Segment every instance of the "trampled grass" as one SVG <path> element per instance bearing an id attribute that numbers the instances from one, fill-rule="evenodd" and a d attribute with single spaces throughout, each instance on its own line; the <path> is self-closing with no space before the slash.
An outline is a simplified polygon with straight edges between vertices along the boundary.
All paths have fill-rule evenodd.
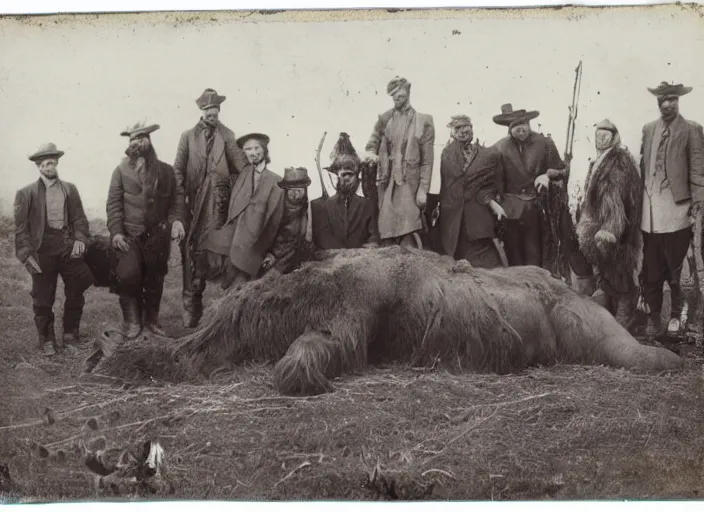
<path id="1" fill-rule="evenodd" d="M 37 352 L 29 291 L 30 278 L 13 256 L 8 220 L 0 224 L 0 357 L 0 462 L 8 465 L 13 484 L 0 500 L 19 501 L 95 500 L 92 476 L 82 464 L 75 444 L 104 437 L 109 446 L 131 446 L 148 439 L 158 440 L 165 449 L 172 492 L 150 497 L 176 499 L 550 499 L 699 498 L 704 480 L 703 386 L 700 350 L 689 350 L 685 371 L 671 375 L 640 375 L 604 367 L 562 366 L 532 369 L 510 376 L 468 374 L 452 375 L 432 370 L 392 366 L 338 379 L 334 393 L 310 398 L 279 397 L 271 385 L 269 365 L 248 365 L 217 376 L 208 385 L 163 385 L 135 388 L 81 375 L 83 360 L 90 352 L 90 345 L 48 360 Z M 81 335 L 89 340 L 120 318 L 117 298 L 103 289 L 89 289 Z M 166 286 L 161 318 L 164 329 L 173 336 L 181 335 L 180 268 L 176 257 Z M 60 285 L 55 312 L 61 318 L 63 291 Z M 42 459 L 34 442 L 48 449 L 48 456 Z M 208 288 L 207 301 L 219 296 L 219 290 Z M 90 418 L 97 419 L 97 431 L 85 426 Z M 49 407 L 54 422 L 46 420 Z"/>

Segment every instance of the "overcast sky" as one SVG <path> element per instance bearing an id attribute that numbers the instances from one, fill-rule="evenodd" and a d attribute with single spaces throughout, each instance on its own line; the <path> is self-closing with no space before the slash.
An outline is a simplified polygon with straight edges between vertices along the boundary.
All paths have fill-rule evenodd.
<path id="1" fill-rule="evenodd" d="M 61 177 L 76 184 L 91 215 L 103 216 L 110 175 L 122 157 L 127 140 L 119 135 L 126 126 L 140 120 L 162 125 L 151 137 L 160 159 L 172 164 L 180 133 L 196 124 L 200 114 L 194 101 L 207 86 L 226 96 L 220 119 L 238 135 L 257 130 L 271 135 L 271 169 L 281 175 L 285 166 L 307 166 L 313 182 L 309 196 L 318 197 L 321 190 L 314 163 L 315 151 L 323 131 L 329 132 L 322 155 L 324 166 L 340 131 L 348 132 L 357 151 L 361 154 L 378 114 L 393 106 L 385 85 L 397 74 L 412 82 L 411 103 L 418 111 L 434 115 L 436 134 L 436 155 L 431 193 L 439 189 L 439 155 L 450 134 L 446 125 L 451 115 L 465 113 L 473 119 L 476 137 L 489 146 L 506 134 L 506 129 L 491 122 L 504 102 L 542 113 L 532 126 L 552 135 L 560 151 L 564 150 L 568 108 L 571 101 L 575 67 L 582 59 L 584 68 L 573 162 L 573 185 L 583 182 L 589 157 L 593 157 L 593 124 L 608 116 L 620 129 L 625 144 L 637 155 L 642 125 L 658 116 L 656 99 L 646 90 L 664 80 L 694 86 L 694 91 L 680 101 L 684 117 L 704 122 L 704 72 L 700 63 L 704 51 L 702 21 L 685 7 L 613 9 L 435 12 L 423 19 L 419 13 L 398 13 L 383 20 L 366 17 L 363 13 L 339 12 L 321 21 L 311 21 L 314 13 L 241 16 L 214 14 L 195 19 L 172 14 L 82 16 L 71 18 L 40 17 L 31 22 L 0 19 L 0 138 L 5 148 L 0 154 L 1 200 L 3 212 L 10 212 L 15 191 L 38 177 L 36 166 L 26 158 L 42 143 L 51 141 L 67 152 L 58 165 Z"/>

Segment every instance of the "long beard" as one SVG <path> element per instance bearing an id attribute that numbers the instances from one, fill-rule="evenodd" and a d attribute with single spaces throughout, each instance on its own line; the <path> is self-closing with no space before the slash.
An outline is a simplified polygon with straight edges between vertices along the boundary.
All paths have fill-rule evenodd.
<path id="1" fill-rule="evenodd" d="M 337 193 L 343 196 L 351 196 L 355 194 L 359 185 L 359 181 L 355 180 L 352 184 L 345 183 L 341 183 L 339 180 L 336 185 L 336 189 Z"/>
<path id="2" fill-rule="evenodd" d="M 145 149 L 140 146 L 135 147 L 131 146 L 127 148 L 125 152 L 129 159 L 129 163 L 130 167 L 136 170 L 141 184 L 153 184 L 156 177 L 156 167 L 157 155 L 152 145 Z"/>
<path id="3" fill-rule="evenodd" d="M 661 116 L 663 120 L 667 122 L 671 121 L 675 118 L 676 118 L 679 113 L 679 111 L 677 107 L 673 107 L 675 108 L 665 109 L 660 108 L 661 112 Z"/>

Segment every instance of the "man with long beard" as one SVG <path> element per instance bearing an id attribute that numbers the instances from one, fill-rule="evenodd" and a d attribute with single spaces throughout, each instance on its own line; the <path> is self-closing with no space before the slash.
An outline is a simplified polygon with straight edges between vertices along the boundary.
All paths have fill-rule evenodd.
<path id="1" fill-rule="evenodd" d="M 504 238 L 509 265 L 513 266 L 528 265 L 547 267 L 550 262 L 544 261 L 544 245 L 557 242 L 550 239 L 550 232 L 542 210 L 539 194 L 560 181 L 566 176 L 566 168 L 552 139 L 532 130 L 530 121 L 540 116 L 538 111 L 514 110 L 511 104 L 506 104 L 501 107 L 502 113 L 492 118 L 496 124 L 508 127 L 509 134 L 494 145 L 499 152 L 501 161 L 498 187 L 502 206 L 506 214 L 506 232 Z M 546 215 L 554 214 L 558 216 L 558 212 L 545 212 Z"/>
<path id="2" fill-rule="evenodd" d="M 213 89 L 206 89 L 195 102 L 202 114 L 196 126 L 186 131 L 181 135 L 174 164 L 177 186 L 185 195 L 185 208 L 184 215 L 186 234 L 181 248 L 183 271 L 183 282 L 182 297 L 184 310 L 184 322 L 187 327 L 196 327 L 203 313 L 202 297 L 207 282 L 222 279 L 227 266 L 230 240 L 221 240 L 215 231 L 223 226 L 227 217 L 232 184 L 239 175 L 251 172 L 251 166 L 236 141 L 235 134 L 219 120 L 221 105 L 226 99 Z"/>
<path id="3" fill-rule="evenodd" d="M 634 315 L 643 244 L 640 226 L 642 212 L 643 188 L 635 161 L 628 151 L 621 146 L 621 139 L 617 128 L 610 120 L 606 119 L 595 125 L 595 140 L 597 158 L 590 163 L 585 183 L 583 200 L 577 211 L 577 232 L 580 250 L 597 271 L 597 290 L 591 297 L 615 315 L 617 321 L 626 328 L 630 327 Z"/>
<path id="4" fill-rule="evenodd" d="M 14 203 L 15 235 L 16 256 L 25 266 L 32 278 L 31 295 L 33 299 L 34 319 L 38 334 L 38 347 L 49 357 L 60 351 L 66 346 L 79 343 L 79 327 L 85 301 L 84 292 L 93 284 L 93 277 L 83 258 L 90 234 L 89 225 L 76 185 L 59 179 L 57 168 L 59 159 L 64 155 L 52 142 L 40 147 L 29 159 L 36 164 L 41 178 L 17 192 Z M 62 338 L 56 339 L 53 308 L 59 274 L 63 279 L 65 297 Z"/>
<path id="5" fill-rule="evenodd" d="M 453 116 L 448 126 L 452 130 L 451 141 L 443 150 L 441 159 L 440 222 L 440 233 L 443 250 L 446 254 L 456 259 L 466 259 L 472 266 L 490 268 L 503 266 L 502 255 L 503 248 L 497 246 L 494 216 L 499 220 L 505 217 L 505 212 L 497 201 L 496 181 L 500 159 L 498 152 L 495 148 L 486 148 L 473 141 L 473 128 L 470 118 L 465 115 Z"/>
<path id="6" fill-rule="evenodd" d="M 143 314 L 146 327 L 153 333 L 164 335 L 158 323 L 158 318 L 164 283 L 164 278 L 168 271 L 168 262 L 172 238 L 180 242 L 184 232 L 182 221 L 183 209 L 182 198 L 172 166 L 158 160 L 149 134 L 158 129 L 158 125 L 146 126 L 138 123 L 120 134 L 129 137 L 129 144 L 125 152 L 127 156 L 113 172 L 107 199 L 107 224 L 111 238 L 114 274 L 114 285 L 110 287 L 112 292 L 118 294 L 124 322 L 123 333 L 129 340 L 141 334 L 143 326 Z"/>
<path id="7" fill-rule="evenodd" d="M 360 162 L 353 155 L 341 154 L 335 158 L 327 171 L 337 174 L 336 194 L 326 199 L 322 198 L 315 199 L 311 203 L 312 227 L 312 240 L 315 247 L 320 250 L 337 249 L 352 249 L 364 247 L 378 247 L 378 237 L 374 223 L 374 205 L 371 200 L 356 194 L 360 183 Z"/>
<path id="8" fill-rule="evenodd" d="M 679 98 L 693 90 L 680 84 L 673 85 L 662 82 L 657 88 L 647 88 L 657 98 L 661 119 L 646 124 L 643 129 L 641 152 L 641 174 L 645 189 L 643 196 L 643 212 L 641 226 L 643 232 L 644 252 L 643 271 L 642 275 L 644 298 L 651 311 L 647 331 L 648 336 L 658 336 L 664 333 L 661 318 L 663 295 L 663 284 L 667 280 L 671 293 L 671 311 L 667 331 L 671 335 L 678 335 L 681 329 L 680 318 L 683 302 L 680 280 L 681 271 L 692 236 L 692 218 L 697 215 L 704 199 L 704 151 L 702 126 L 681 116 L 679 112 Z"/>
<path id="9" fill-rule="evenodd" d="M 394 107 L 379 116 L 365 149 L 367 162 L 378 162 L 377 174 L 379 211 L 378 216 L 378 230 L 382 245 L 400 245 L 406 247 L 416 246 L 419 239 L 418 232 L 423 229 L 422 213 L 426 206 L 431 181 L 434 152 L 433 148 L 435 137 L 433 119 L 431 115 L 419 113 L 410 105 L 410 92 L 411 84 L 404 78 L 396 77 L 387 84 L 387 92 L 393 99 Z"/>

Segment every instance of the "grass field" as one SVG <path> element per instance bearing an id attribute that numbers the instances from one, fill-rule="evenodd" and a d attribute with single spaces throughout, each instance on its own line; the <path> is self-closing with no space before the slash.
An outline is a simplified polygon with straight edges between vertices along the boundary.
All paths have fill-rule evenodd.
<path id="1" fill-rule="evenodd" d="M 120 447 L 151 439 L 158 440 L 165 449 L 173 492 L 151 498 L 188 499 L 354 499 L 447 499 L 456 500 L 698 498 L 704 491 L 703 380 L 701 351 L 688 346 L 686 370 L 676 374 L 648 376 L 602 367 L 562 366 L 532 369 L 509 376 L 468 374 L 450 375 L 440 371 L 393 366 L 337 380 L 335 393 L 309 398 L 292 398 L 277 396 L 270 382 L 271 367 L 264 363 L 241 367 L 204 386 L 154 384 L 146 388 L 128 388 L 91 381 L 81 374 L 83 362 L 91 346 L 48 359 L 36 352 L 29 276 L 14 257 L 10 218 L 0 219 L 0 390 L 0 462 L 8 465 L 13 484 L 0 501 L 47 501 L 96 499 L 92 477 L 72 449 L 77 441 L 104 437 L 108 445 Z M 89 289 L 81 333 L 89 340 L 120 318 L 117 298 L 103 289 Z M 180 319 L 180 266 L 175 259 L 165 289 L 161 318 L 165 330 L 174 337 L 184 333 Z M 60 285 L 55 312 L 58 320 L 62 314 L 63 290 Z M 47 448 L 49 457 L 38 456 L 34 442 Z M 84 427 L 89 418 L 97 418 L 98 431 Z M 207 289 L 207 301 L 217 297 L 219 290 Z M 92 232 L 104 231 L 104 223 L 95 221 Z M 47 407 L 53 412 L 54 422 L 45 421 Z M 59 450 L 68 457 L 58 461 Z"/>

